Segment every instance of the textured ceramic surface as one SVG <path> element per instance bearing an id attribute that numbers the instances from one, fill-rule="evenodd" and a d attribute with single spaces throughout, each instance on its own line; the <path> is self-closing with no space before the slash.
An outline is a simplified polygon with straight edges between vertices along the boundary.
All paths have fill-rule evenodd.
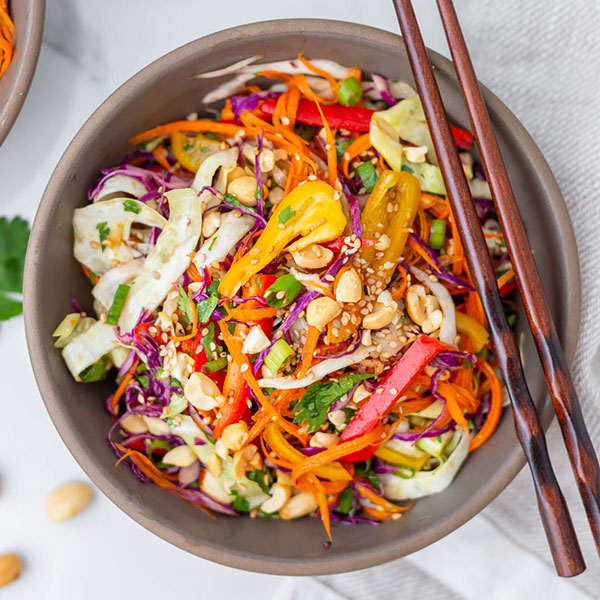
<path id="1" fill-rule="evenodd" d="M 174 544 L 199 556 L 238 568 L 271 573 L 307 575 L 347 571 L 368 567 L 412 552 L 443 537 L 480 511 L 509 483 L 525 462 L 513 432 L 510 410 L 506 410 L 495 436 L 471 457 L 446 493 L 420 500 L 400 521 L 386 522 L 380 526 L 333 526 L 334 543 L 329 550 L 323 550 L 324 530 L 317 518 L 291 522 L 219 517 L 214 519 L 156 486 L 140 484 L 126 468 L 114 468 L 115 457 L 105 442 L 111 420 L 104 410 L 104 399 L 111 391 L 111 383 L 85 385 L 74 383 L 51 339 L 51 332 L 70 309 L 69 299 L 73 293 L 80 299 L 89 298 L 89 285 L 72 256 L 72 209 L 86 204 L 86 190 L 97 179 L 99 168 L 118 164 L 128 150 L 127 139 L 146 128 L 201 110 L 200 98 L 215 83 L 191 78 L 197 72 L 218 69 L 250 55 L 261 54 L 268 60 L 287 58 L 305 49 L 309 56 L 326 56 L 343 63 L 411 82 L 410 70 L 401 38 L 380 30 L 342 22 L 314 20 L 289 20 L 253 24 L 224 31 L 187 44 L 150 65 L 117 90 L 88 120 L 64 154 L 47 187 L 35 221 L 29 245 L 25 277 L 25 318 L 30 354 L 38 385 L 54 424 L 71 452 L 98 487 L 116 504 L 145 527 Z M 572 359 L 576 343 L 580 309 L 580 280 L 575 243 L 566 208 L 550 170 L 531 138 L 510 112 L 486 89 L 485 95 L 543 279 L 567 356 Z M 453 122 L 466 127 L 468 122 L 450 62 L 435 53 L 431 54 L 447 109 Z M 551 422 L 551 409 L 531 338 L 526 337 L 524 347 L 526 371 L 533 398 L 541 409 L 545 427 Z"/>
<path id="2" fill-rule="evenodd" d="M 38 59 L 42 39 L 45 10 L 45 0 L 17 0 L 10 3 L 10 13 L 15 25 L 16 46 L 12 62 L 0 81 L 0 144 L 4 141 L 19 113 L 31 83 Z"/>

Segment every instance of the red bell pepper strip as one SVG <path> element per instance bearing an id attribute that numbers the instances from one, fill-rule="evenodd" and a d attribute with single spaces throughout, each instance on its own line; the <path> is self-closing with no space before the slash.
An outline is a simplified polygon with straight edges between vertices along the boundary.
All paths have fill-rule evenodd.
<path id="1" fill-rule="evenodd" d="M 368 131 L 373 110 L 357 106 L 349 107 L 338 105 L 322 105 L 323 116 L 332 129 L 342 128 L 354 131 L 360 131 L 364 132 Z M 315 102 L 304 99 L 299 100 L 296 118 L 296 122 L 308 125 L 319 126 L 323 126 L 323 120 Z M 267 100 L 259 105 L 258 110 L 266 116 L 271 118 L 275 110 L 277 100 Z"/>
<path id="2" fill-rule="evenodd" d="M 266 291 L 276 280 L 278 276 L 260 273 L 253 276 L 248 283 L 249 284 L 242 289 L 242 297 L 246 298 L 254 296 L 263 298 Z M 256 324 L 260 325 L 267 337 L 271 336 L 273 325 L 273 318 L 271 317 L 258 320 Z M 248 308 L 253 307 L 257 304 L 252 301 L 247 303 Z"/>
<path id="3" fill-rule="evenodd" d="M 214 424 L 213 439 L 219 438 L 227 425 L 236 423 L 245 418 L 246 414 L 249 410 L 247 403 L 249 395 L 246 381 L 239 367 L 235 361 L 229 361 L 223 387 L 223 394 L 226 398 L 226 403 L 220 408 L 220 416 Z M 277 276 L 260 273 L 253 276 L 248 283 L 242 290 L 242 296 L 246 298 L 254 296 L 264 298 L 265 291 L 277 280 Z M 256 322 L 263 330 L 266 336 L 270 336 L 273 328 L 273 318 L 269 317 Z M 248 334 L 249 326 L 238 324 L 235 329 L 235 337 L 244 337 Z M 253 306 L 256 302 L 250 301 L 247 306 Z"/>
<path id="4" fill-rule="evenodd" d="M 503 298 L 506 296 L 516 288 L 516 280 L 512 279 L 514 280 L 508 282 L 502 286 L 501 287 L 499 291 L 501 297 Z"/>
<path id="5" fill-rule="evenodd" d="M 328 242 L 324 242 L 320 244 L 322 246 L 330 250 L 335 253 L 339 253 L 344 245 L 347 245 L 345 241 L 345 237 L 340 237 Z M 378 243 L 378 240 L 360 239 L 360 247 L 365 247 L 372 246 Z"/>
<path id="6" fill-rule="evenodd" d="M 365 435 L 373 430 L 390 410 L 394 404 L 435 356 L 448 347 L 435 339 L 422 334 L 408 349 L 390 371 L 385 380 L 365 402 L 350 422 L 340 438 L 340 442 L 348 441 Z M 350 457 L 344 457 L 345 462 Z"/>
<path id="7" fill-rule="evenodd" d="M 323 115 L 332 129 L 345 129 L 358 132 L 369 132 L 371 116 L 376 111 L 359 106 L 321 105 Z M 298 106 L 296 122 L 308 125 L 321 126 L 323 122 L 316 103 L 305 99 L 300 99 Z M 451 126 L 452 133 L 456 144 L 460 149 L 468 150 L 473 142 L 473 136 L 470 132 L 457 127 Z M 259 115 L 263 118 L 272 118 L 277 100 L 273 99 L 265 101 L 258 106 Z"/>
<path id="8" fill-rule="evenodd" d="M 247 384 L 238 364 L 232 360 L 228 362 L 227 372 L 223 386 L 223 394 L 226 399 L 220 410 L 220 415 L 214 423 L 213 439 L 217 439 L 222 435 L 223 431 L 228 425 L 239 422 L 245 415 L 249 409 L 247 402 L 249 396 Z M 240 338 L 245 337 L 249 330 L 248 326 L 237 323 L 234 334 L 236 338 Z"/>

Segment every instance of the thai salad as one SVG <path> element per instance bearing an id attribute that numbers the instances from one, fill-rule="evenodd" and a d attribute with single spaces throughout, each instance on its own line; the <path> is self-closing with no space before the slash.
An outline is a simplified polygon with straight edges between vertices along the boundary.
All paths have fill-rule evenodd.
<path id="1" fill-rule="evenodd" d="M 504 394 L 490 349 L 482 305 L 472 284 L 419 97 L 409 85 L 323 59 L 307 60 L 302 54 L 291 60 L 260 65 L 255 56 L 221 70 L 197 76 L 216 83 L 202 102 L 203 119 L 194 114 L 135 135 L 131 154 L 117 167 L 106 169 L 89 192 L 89 204 L 73 211 L 74 255 L 92 284 L 93 314 L 87 314 L 76 301 L 53 335 L 76 382 L 115 381 L 105 406 L 114 420 L 107 439 L 117 456 L 142 482 L 151 482 L 208 511 L 227 515 L 289 519 L 310 515 L 320 517 L 331 540 L 330 523 L 378 522 L 398 518 L 419 498 L 445 491 L 470 453 L 489 440 L 500 419 Z M 514 288 L 514 277 L 483 171 L 470 152 L 474 138 L 467 130 L 452 127 L 504 298 Z M 517 322 L 514 303 L 505 298 L 510 324 Z"/>

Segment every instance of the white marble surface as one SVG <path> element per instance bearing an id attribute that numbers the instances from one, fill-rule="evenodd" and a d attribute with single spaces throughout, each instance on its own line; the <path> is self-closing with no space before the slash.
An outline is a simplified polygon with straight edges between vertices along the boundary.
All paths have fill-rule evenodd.
<path id="1" fill-rule="evenodd" d="M 20 580 L 0 593 L 12 599 L 84 599 L 132 598 L 141 592 L 145 598 L 173 597 L 173 592 L 185 598 L 352 598 L 349 586 L 298 579 L 252 574 L 216 565 L 192 556 L 158 539 L 131 520 L 97 490 L 92 505 L 73 520 L 58 524 L 48 521 L 43 501 L 50 490 L 64 481 L 86 478 L 52 427 L 37 390 L 26 353 L 22 317 L 3 324 L 0 331 L 1 397 L 0 486 L 0 552 L 16 551 L 25 559 L 25 571 Z M 65 147 L 93 110 L 118 86 L 152 60 L 186 42 L 219 29 L 253 21 L 287 17 L 341 18 L 396 31 L 395 17 L 390 0 L 305 0 L 301 3 L 261 0 L 255 2 L 190 0 L 47 0 L 47 20 L 43 46 L 35 79 L 19 119 L 0 150 L 0 215 L 20 215 L 32 220 L 46 182 Z M 579 590 L 554 576 L 546 564 L 511 543 L 481 515 L 453 534 L 409 558 L 407 562 L 444 581 L 457 598 L 524 598 L 535 585 L 535 598 L 585 598 Z M 447 53 L 433 1 L 416 3 L 428 46 Z"/>

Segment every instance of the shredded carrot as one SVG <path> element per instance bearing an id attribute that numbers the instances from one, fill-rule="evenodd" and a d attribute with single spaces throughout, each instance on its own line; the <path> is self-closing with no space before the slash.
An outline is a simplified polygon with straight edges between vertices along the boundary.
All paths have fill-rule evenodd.
<path id="1" fill-rule="evenodd" d="M 493 368 L 489 363 L 483 360 L 479 360 L 478 364 L 490 383 L 491 400 L 489 412 L 485 422 L 480 430 L 470 442 L 469 451 L 473 451 L 487 441 L 495 430 L 499 422 L 502 410 L 502 387 L 500 381 Z"/>
<path id="2" fill-rule="evenodd" d="M 401 264 L 397 264 L 397 268 L 400 273 L 402 277 L 402 281 L 401 285 L 392 292 L 392 296 L 395 301 L 403 297 L 407 288 L 408 279 L 406 270 Z"/>
<path id="3" fill-rule="evenodd" d="M 488 238 L 493 238 L 498 239 L 503 237 L 503 233 L 499 232 L 494 232 L 484 231 L 484 236 Z"/>
<path id="4" fill-rule="evenodd" d="M 449 386 L 444 386 L 440 385 L 439 393 L 446 399 L 446 406 L 452 418 L 457 424 L 460 427 L 468 433 L 469 429 L 467 421 L 464 416 L 463 411 L 459 405 L 456 396 L 451 392 L 455 391 Z"/>
<path id="5" fill-rule="evenodd" d="M 293 463 L 280 458 L 274 455 L 267 449 L 265 441 L 261 434 L 260 439 L 261 447 L 265 456 L 271 461 L 278 466 L 291 470 L 293 467 Z"/>
<path id="6" fill-rule="evenodd" d="M 243 304 L 231 310 L 228 309 L 228 318 L 243 322 L 255 322 L 262 319 L 275 317 L 280 309 L 268 307 L 246 308 Z"/>
<path id="7" fill-rule="evenodd" d="M 320 96 L 314 93 L 314 91 L 310 87 L 304 75 L 302 74 L 297 75 L 293 76 L 293 80 L 296 85 L 299 89 L 302 95 L 308 99 L 326 104 L 331 104 L 333 100 L 326 98 Z"/>
<path id="8" fill-rule="evenodd" d="M 354 77 L 360 82 L 362 78 L 362 71 L 361 69 L 357 67 L 353 67 L 348 69 L 347 77 Z"/>
<path id="9" fill-rule="evenodd" d="M 139 134 L 131 139 L 130 143 L 134 145 L 162 136 L 168 135 L 175 132 L 203 133 L 208 132 L 220 134 L 228 136 L 233 136 L 239 132 L 244 130 L 244 128 L 234 124 L 207 120 L 186 120 L 182 121 L 176 121 L 153 128 Z"/>
<path id="10" fill-rule="evenodd" d="M 331 540 L 330 521 L 330 515 L 325 490 L 319 479 L 313 473 L 306 473 L 298 480 L 298 487 L 304 488 L 311 493 L 317 502 L 321 514 L 321 518 L 329 539 Z"/>
<path id="11" fill-rule="evenodd" d="M 221 122 L 232 123 L 235 121 L 235 116 L 233 112 L 230 99 L 227 99 L 224 107 L 221 112 Z"/>
<path id="12" fill-rule="evenodd" d="M 127 373 L 123 377 L 116 390 L 111 400 L 111 410 L 114 415 L 116 415 L 118 411 L 118 406 L 120 399 L 133 377 L 135 373 L 137 367 L 139 363 L 139 357 L 136 356 L 134 362 Z"/>
<path id="13" fill-rule="evenodd" d="M 0 5 L 0 78 L 8 68 L 13 58 L 13 49 L 15 44 L 14 33 L 15 29 L 14 24 L 7 11 L 7 4 Z"/>
<path id="14" fill-rule="evenodd" d="M 401 507 L 389 501 L 382 497 L 378 496 L 375 492 L 365 485 L 359 482 L 356 486 L 357 491 L 365 498 L 386 512 L 393 513 L 400 513 L 411 509 L 412 505 Z"/>
<path id="15" fill-rule="evenodd" d="M 426 397 L 417 397 L 413 399 L 406 400 L 398 404 L 398 408 L 401 414 L 405 415 L 412 413 L 417 412 L 426 408 L 433 403 L 433 398 L 430 396 Z"/>
<path id="16" fill-rule="evenodd" d="M 165 147 L 161 144 L 155 148 L 152 153 L 157 162 L 165 169 L 168 171 L 170 171 L 172 167 L 167 159 L 168 153 Z"/>
<path id="17" fill-rule="evenodd" d="M 510 281 L 510 280 L 514 278 L 514 271 L 512 267 L 509 269 L 498 278 L 497 283 L 498 288 L 500 288 Z"/>
<path id="18" fill-rule="evenodd" d="M 312 363 L 314 354 L 321 332 L 317 327 L 310 325 L 307 333 L 302 355 L 302 360 L 301 367 L 298 373 L 297 377 L 300 378 L 304 377 L 307 373 Z"/>
<path id="19" fill-rule="evenodd" d="M 332 75 L 326 71 L 315 66 L 308 60 L 303 56 L 303 52 L 298 54 L 298 59 L 312 72 L 319 76 L 325 78 L 328 82 L 331 88 L 332 93 L 335 99 L 339 85 L 338 83 Z"/>
<path id="20" fill-rule="evenodd" d="M 286 115 L 289 121 L 289 129 L 293 130 L 296 124 L 297 112 L 301 94 L 299 88 L 293 83 L 289 85 L 288 92 L 289 92 L 286 110 Z"/>
<path id="21" fill-rule="evenodd" d="M 316 104 L 321 117 L 326 134 L 326 146 L 328 170 L 328 178 L 329 184 L 333 187 L 335 187 L 335 183 L 338 175 L 337 170 L 337 152 L 335 144 L 335 140 L 331 129 L 324 115 L 319 102 L 315 99 Z"/>
<path id="22" fill-rule="evenodd" d="M 341 481 L 322 481 L 320 482 L 324 489 L 327 494 L 337 494 L 344 490 L 348 486 L 348 482 L 340 480 Z"/>
<path id="23" fill-rule="evenodd" d="M 409 248 L 419 256 L 432 268 L 434 272 L 439 272 L 439 269 L 435 263 L 428 255 L 422 247 L 415 241 L 409 237 L 407 244 Z"/>
<path id="24" fill-rule="evenodd" d="M 95 285 L 99 279 L 99 277 L 91 272 L 85 265 L 81 264 L 81 267 L 86 277 L 91 281 L 93 285 Z"/>
<path id="25" fill-rule="evenodd" d="M 197 307 L 196 303 L 193 299 L 192 295 L 192 291 L 188 289 L 188 295 L 190 306 L 192 313 L 192 330 L 189 334 L 181 336 L 174 335 L 169 337 L 170 340 L 176 342 L 183 342 L 195 338 L 198 332 L 198 318 Z"/>
<path id="26" fill-rule="evenodd" d="M 372 146 L 370 139 L 369 133 L 365 133 L 354 140 L 346 150 L 343 157 L 341 166 L 343 172 L 346 177 L 349 177 L 349 164 L 355 157 L 370 149 Z"/>
<path id="27" fill-rule="evenodd" d="M 396 513 L 387 512 L 380 509 L 367 506 L 362 506 L 361 509 L 365 515 L 374 519 L 381 520 L 385 520 L 393 518 Z"/>
<path id="28" fill-rule="evenodd" d="M 204 280 L 202 276 L 193 262 L 192 262 L 188 268 L 186 272 L 188 276 L 192 281 L 196 282 L 200 282 Z"/>
<path id="29" fill-rule="evenodd" d="M 116 447 L 122 452 L 126 454 L 126 458 L 135 464 L 140 470 L 144 474 L 157 485 L 183 498 L 201 508 L 211 515 L 214 513 L 201 504 L 191 499 L 185 489 L 180 487 L 175 481 L 177 476 L 169 476 L 158 469 L 147 456 L 136 450 L 128 449 L 116 442 Z"/>
<path id="30" fill-rule="evenodd" d="M 307 458 L 302 462 L 295 465 L 292 470 L 292 480 L 295 481 L 303 474 L 336 460 L 341 459 L 345 456 L 363 449 L 371 445 L 382 443 L 385 436 L 385 430 L 383 426 L 379 426 L 368 434 L 347 442 L 343 442 L 319 453 Z"/>
<path id="31" fill-rule="evenodd" d="M 308 286 L 313 287 L 317 289 L 322 292 L 322 294 L 330 298 L 335 299 L 335 297 L 333 293 L 327 285 L 323 283 L 316 281 L 311 280 L 310 283 L 307 283 Z"/>
<path id="32" fill-rule="evenodd" d="M 298 432 L 299 427 L 283 418 L 278 410 L 267 400 L 262 391 L 252 372 L 252 367 L 247 358 L 241 351 L 241 347 L 239 343 L 229 331 L 226 320 L 222 319 L 219 323 L 222 338 L 229 351 L 231 357 L 240 367 L 240 371 L 243 375 L 248 385 L 254 393 L 261 406 L 269 415 L 276 420 L 285 431 L 301 440 L 305 443 L 307 442 L 307 435 Z"/>
<path id="33" fill-rule="evenodd" d="M 425 214 L 424 210 L 420 205 L 418 211 L 419 224 L 420 228 L 419 229 L 419 237 L 425 241 L 429 239 L 430 230 L 430 226 Z"/>

